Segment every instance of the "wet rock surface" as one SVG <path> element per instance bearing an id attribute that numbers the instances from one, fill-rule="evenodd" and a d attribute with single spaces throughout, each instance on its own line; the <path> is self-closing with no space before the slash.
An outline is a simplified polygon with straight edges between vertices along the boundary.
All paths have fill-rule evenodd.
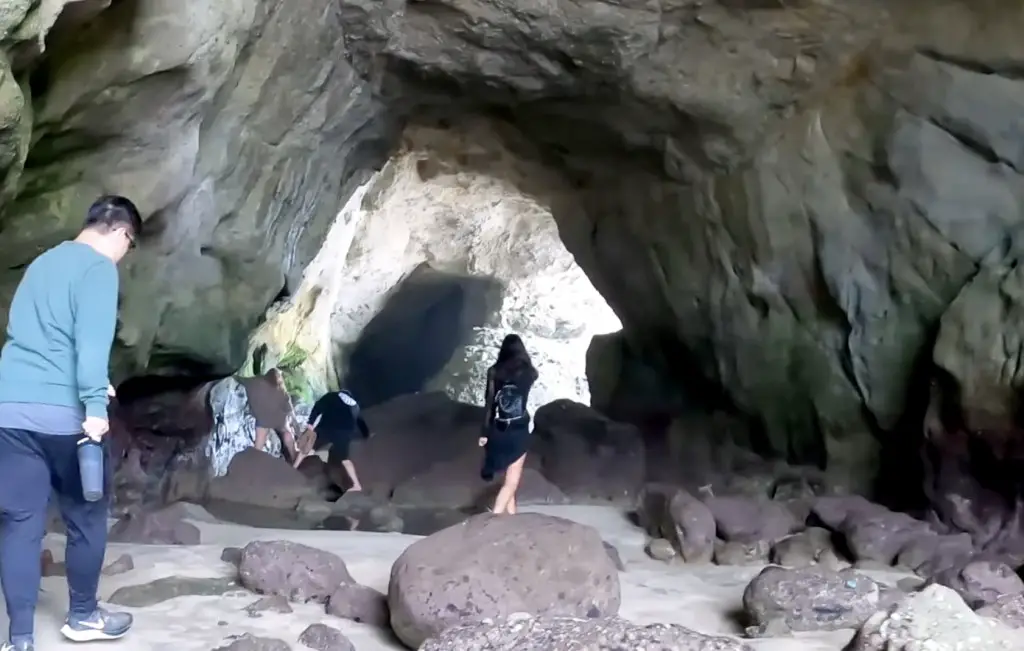
<path id="1" fill-rule="evenodd" d="M 128 586 L 117 589 L 107 600 L 111 604 L 136 608 L 142 608 L 155 605 L 178 597 L 189 596 L 218 596 L 238 590 L 242 587 L 237 580 L 228 578 L 210 578 L 168 577 L 155 580 L 145 584 Z"/>

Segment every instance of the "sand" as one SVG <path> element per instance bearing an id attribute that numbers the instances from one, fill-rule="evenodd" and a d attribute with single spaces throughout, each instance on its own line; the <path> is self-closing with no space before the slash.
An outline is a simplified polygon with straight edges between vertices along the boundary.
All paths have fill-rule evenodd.
<path id="1" fill-rule="evenodd" d="M 522 509 L 556 515 L 594 526 L 608 542 L 616 546 L 627 570 L 621 574 L 623 601 L 620 615 L 639 623 L 676 623 L 710 634 L 739 634 L 733 615 L 739 610 L 744 586 L 761 568 L 667 565 L 650 559 L 643 553 L 644 535 L 615 508 L 596 506 L 545 506 Z M 264 613 L 252 618 L 243 609 L 258 597 L 243 591 L 212 597 L 188 596 L 171 599 L 150 607 L 129 609 L 137 617 L 134 629 L 122 641 L 99 644 L 136 651 L 208 651 L 222 645 L 229 636 L 249 633 L 284 639 L 297 650 L 305 648 L 296 641 L 300 632 L 311 623 L 324 622 L 343 631 L 359 651 L 389 651 L 404 648 L 391 637 L 372 627 L 325 615 L 321 605 L 295 605 L 293 614 Z M 105 599 L 120 587 L 143 584 L 165 577 L 229 577 L 235 568 L 219 559 L 224 546 L 242 546 L 253 540 L 292 540 L 333 552 L 344 558 L 354 578 L 385 593 L 392 561 L 417 537 L 403 534 L 258 529 L 231 524 L 196 521 L 206 544 L 194 547 L 111 544 L 107 552 L 108 562 L 127 552 L 133 557 L 135 569 L 125 574 L 101 578 L 100 598 Z M 36 647 L 47 651 L 80 647 L 63 640 L 58 631 L 67 606 L 67 591 L 64 577 L 45 577 L 36 618 Z M 852 639 L 853 630 L 750 641 L 751 646 L 760 651 L 839 651 Z M 48 535 L 45 544 L 59 561 L 63 558 L 64 536 Z M 892 584 L 905 574 L 866 572 L 879 580 Z M 0 624 L 6 632 L 6 616 Z"/>

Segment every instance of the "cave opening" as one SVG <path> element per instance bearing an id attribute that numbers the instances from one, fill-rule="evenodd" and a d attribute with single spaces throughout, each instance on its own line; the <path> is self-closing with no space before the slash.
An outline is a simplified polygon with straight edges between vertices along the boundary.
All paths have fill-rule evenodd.
<path id="1" fill-rule="evenodd" d="M 444 272 L 424 263 L 416 268 L 394 288 L 379 311 L 365 327 L 356 341 L 342 356 L 346 358 L 347 369 L 342 385 L 359 397 L 361 405 L 368 408 L 399 396 L 422 391 L 430 380 L 444 368 L 462 342 L 469 338 L 474 330 L 485 325 L 501 299 L 501 284 L 491 278 Z"/>

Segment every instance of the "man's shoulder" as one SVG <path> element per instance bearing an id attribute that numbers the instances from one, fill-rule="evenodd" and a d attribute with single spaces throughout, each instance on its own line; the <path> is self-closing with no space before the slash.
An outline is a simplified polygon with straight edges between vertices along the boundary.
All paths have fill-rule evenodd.
<path id="1" fill-rule="evenodd" d="M 70 278 L 79 278 L 84 273 L 94 268 L 106 271 L 110 270 L 116 275 L 116 266 L 113 261 L 86 245 L 70 241 L 65 241 L 47 250 L 36 258 L 29 266 L 27 271 L 42 272 L 49 272 L 53 270 L 59 270 L 63 276 Z"/>

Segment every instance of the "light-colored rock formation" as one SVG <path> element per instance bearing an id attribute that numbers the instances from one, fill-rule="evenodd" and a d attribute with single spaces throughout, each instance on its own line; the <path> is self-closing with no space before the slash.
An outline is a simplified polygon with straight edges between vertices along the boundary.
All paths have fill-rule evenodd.
<path id="1" fill-rule="evenodd" d="M 513 151 L 529 147 L 517 133 L 485 119 L 472 119 L 452 128 L 412 126 L 404 134 L 401 151 L 378 173 L 356 191 L 341 212 L 292 299 L 275 309 L 253 337 L 253 349 L 265 344 L 273 352 L 296 346 L 307 353 L 303 371 L 320 390 L 350 376 L 352 388 L 380 389 L 356 375 L 366 368 L 349 368 L 349 355 L 368 325 L 385 342 L 364 366 L 372 364 L 377 384 L 394 384 L 392 377 L 417 373 L 408 369 L 424 367 L 422 383 L 465 402 L 481 404 L 487 371 L 505 334 L 515 332 L 521 335 L 542 373 L 530 399 L 532 409 L 562 396 L 589 402 L 585 378 L 586 349 L 594 335 L 617 330 L 621 324 L 562 243 L 550 207 L 571 199 L 573 191 L 558 173 Z M 389 323 L 372 322 L 384 307 Z M 403 392 L 420 389 L 413 378 Z M 430 309 L 449 313 L 429 317 Z M 394 395 L 373 394 L 377 401 Z M 426 351 L 439 352 L 428 361 Z"/>

